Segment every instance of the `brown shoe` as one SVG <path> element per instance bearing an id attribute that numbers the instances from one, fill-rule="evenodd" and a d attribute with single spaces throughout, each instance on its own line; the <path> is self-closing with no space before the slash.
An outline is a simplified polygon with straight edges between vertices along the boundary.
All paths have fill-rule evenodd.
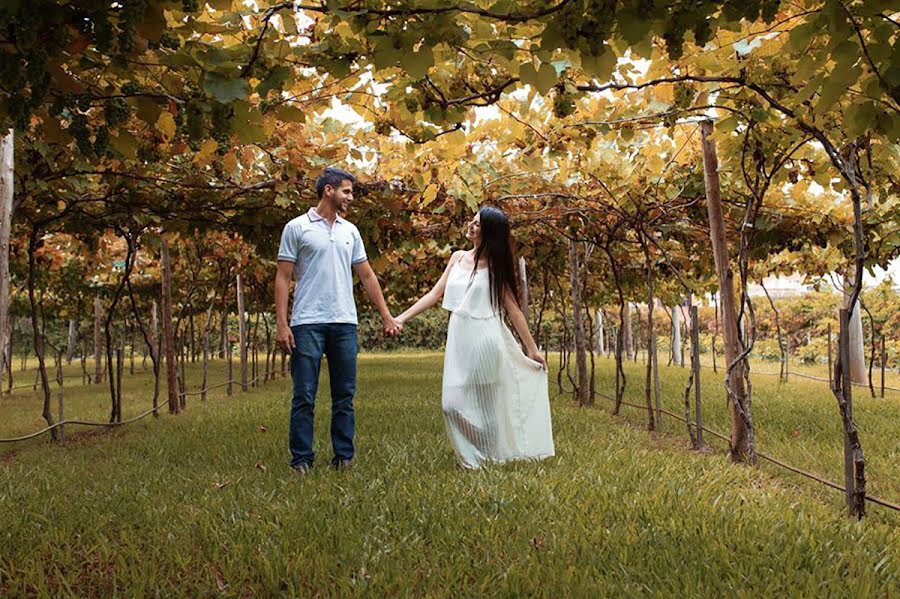
<path id="1" fill-rule="evenodd" d="M 332 468 L 339 471 L 348 470 L 353 467 L 352 461 L 347 459 L 340 459 L 338 460 L 334 460 L 332 464 Z"/>
<path id="2" fill-rule="evenodd" d="M 306 463 L 301 463 L 291 467 L 294 474 L 298 476 L 305 476 L 310 473 L 311 466 Z"/>

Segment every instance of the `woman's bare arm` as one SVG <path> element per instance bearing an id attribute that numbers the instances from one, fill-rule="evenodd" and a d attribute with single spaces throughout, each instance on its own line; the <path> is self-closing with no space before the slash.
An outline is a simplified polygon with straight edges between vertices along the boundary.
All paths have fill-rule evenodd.
<path id="1" fill-rule="evenodd" d="M 400 323 L 404 324 L 423 312 L 437 304 L 443 296 L 446 287 L 446 283 L 452 266 L 462 257 L 465 251 L 457 251 L 451 257 L 445 270 L 440 278 L 431 290 L 424 295 L 396 319 Z"/>

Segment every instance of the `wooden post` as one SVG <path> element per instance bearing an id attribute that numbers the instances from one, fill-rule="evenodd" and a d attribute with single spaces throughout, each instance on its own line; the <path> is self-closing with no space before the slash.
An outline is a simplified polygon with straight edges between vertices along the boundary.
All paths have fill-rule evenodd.
<path id="1" fill-rule="evenodd" d="M 10 128 L 7 133 L 0 141 L 0 324 L 0 364 L 6 364 L 5 354 L 8 350 L 7 340 L 11 333 L 8 322 L 10 272 L 9 271 L 9 250 L 13 209 L 14 189 L 14 132 Z"/>
<path id="2" fill-rule="evenodd" d="M 701 123 L 704 176 L 711 239 L 721 299 L 723 332 L 726 364 L 730 365 L 737 361 L 740 354 L 737 311 L 735 302 L 733 273 L 730 266 L 724 216 L 721 201 L 718 170 L 718 164 L 714 142 L 711 138 L 713 131 L 712 121 L 706 120 Z M 745 461 L 749 458 L 752 463 L 756 458 L 751 452 L 750 431 L 740 413 L 748 411 L 741 369 L 735 366 L 731 371 L 726 384 L 733 390 L 734 398 L 729 400 L 732 422 L 730 444 L 731 460 L 737 462 Z"/>
<path id="3" fill-rule="evenodd" d="M 885 336 L 883 333 L 881 336 L 881 376 L 880 383 L 881 381 L 880 395 L 881 399 L 885 397 L 885 378 L 886 362 L 887 358 L 886 353 L 886 347 Z"/>
<path id="4" fill-rule="evenodd" d="M 167 240 L 163 237 L 161 241 L 162 296 L 161 301 L 163 332 L 166 362 L 168 406 L 170 414 L 177 414 L 179 410 L 177 383 L 177 367 L 175 357 L 175 346 L 174 331 L 172 321 L 172 305 L 171 282 L 172 274 Z"/>
<path id="5" fill-rule="evenodd" d="M 94 301 L 94 333 L 93 337 L 94 347 L 94 359 L 95 363 L 94 384 L 101 384 L 103 377 L 101 354 L 102 343 L 101 338 L 101 331 L 102 309 L 101 301 L 99 296 L 95 296 Z"/>
<path id="6" fill-rule="evenodd" d="M 832 326 L 829 322 L 827 330 L 828 361 L 828 372 L 829 386 L 833 386 L 834 383 L 833 378 L 833 367 L 832 344 Z"/>
<path id="7" fill-rule="evenodd" d="M 691 330 L 691 364 L 693 372 L 694 382 L 695 404 L 696 432 L 696 436 L 698 448 L 703 447 L 703 429 L 701 399 L 700 374 L 699 339 L 699 326 L 698 307 L 693 305 L 690 308 Z"/>
<path id="8" fill-rule="evenodd" d="M 851 352 L 850 348 L 851 340 L 850 322 L 851 318 L 847 309 L 840 309 L 840 327 L 838 341 L 838 350 L 842 368 L 841 385 L 842 391 L 846 405 L 848 414 L 852 419 L 852 379 L 849 370 L 850 366 Z M 844 459 L 845 481 L 845 492 L 847 504 L 851 516 L 854 515 L 854 501 L 853 497 L 855 489 L 854 467 L 851 444 L 846 428 L 844 426 Z"/>
<path id="9" fill-rule="evenodd" d="M 243 288 L 241 276 L 238 272 L 236 279 L 237 308 L 239 324 L 240 380 L 242 391 L 247 391 L 248 387 L 248 365 L 247 361 L 248 357 L 246 317 L 244 306 Z"/>
<path id="10" fill-rule="evenodd" d="M 526 322 L 530 322 L 530 297 L 526 264 L 524 257 L 519 257 L 518 263 L 519 269 L 519 300 L 522 312 L 525 317 Z"/>

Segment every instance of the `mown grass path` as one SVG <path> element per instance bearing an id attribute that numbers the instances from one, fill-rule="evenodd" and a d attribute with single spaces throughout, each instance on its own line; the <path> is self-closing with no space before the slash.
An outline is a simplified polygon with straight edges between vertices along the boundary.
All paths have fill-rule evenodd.
<path id="1" fill-rule="evenodd" d="M 817 491 L 771 470 L 730 466 L 720 452 L 687 452 L 680 427 L 656 438 L 599 408 L 578 409 L 565 398 L 554 399 L 553 414 L 558 456 L 542 463 L 514 464 L 471 473 L 458 468 L 446 440 L 440 415 L 440 354 L 361 356 L 357 406 L 358 458 L 354 470 L 337 473 L 322 467 L 329 459 L 327 384 L 321 385 L 316 436 L 319 465 L 308 478 L 292 477 L 287 465 L 288 382 L 284 379 L 227 400 L 219 389 L 204 403 L 193 397 L 185 414 L 144 420 L 125 429 L 78 440 L 60 448 L 43 441 L 20 447 L 0 465 L 0 596 L 46 595 L 295 596 L 597 596 L 625 593 L 631 596 L 895 596 L 900 590 L 900 535 L 896 519 L 882 513 L 860 524 L 839 514 L 840 497 L 834 491 Z"/>

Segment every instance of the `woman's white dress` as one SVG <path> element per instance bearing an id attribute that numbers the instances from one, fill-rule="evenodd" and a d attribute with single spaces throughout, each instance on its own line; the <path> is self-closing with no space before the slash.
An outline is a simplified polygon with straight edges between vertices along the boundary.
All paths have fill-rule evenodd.
<path id="1" fill-rule="evenodd" d="M 442 407 L 447 433 L 460 463 L 465 467 L 477 468 L 486 462 L 499 462 L 522 459 L 541 459 L 554 455 L 547 374 L 538 363 L 527 357 L 500 315 L 491 306 L 488 269 L 484 267 L 473 272 L 456 264 L 450 268 L 442 306 L 451 312 L 445 354 L 442 393 Z"/>

